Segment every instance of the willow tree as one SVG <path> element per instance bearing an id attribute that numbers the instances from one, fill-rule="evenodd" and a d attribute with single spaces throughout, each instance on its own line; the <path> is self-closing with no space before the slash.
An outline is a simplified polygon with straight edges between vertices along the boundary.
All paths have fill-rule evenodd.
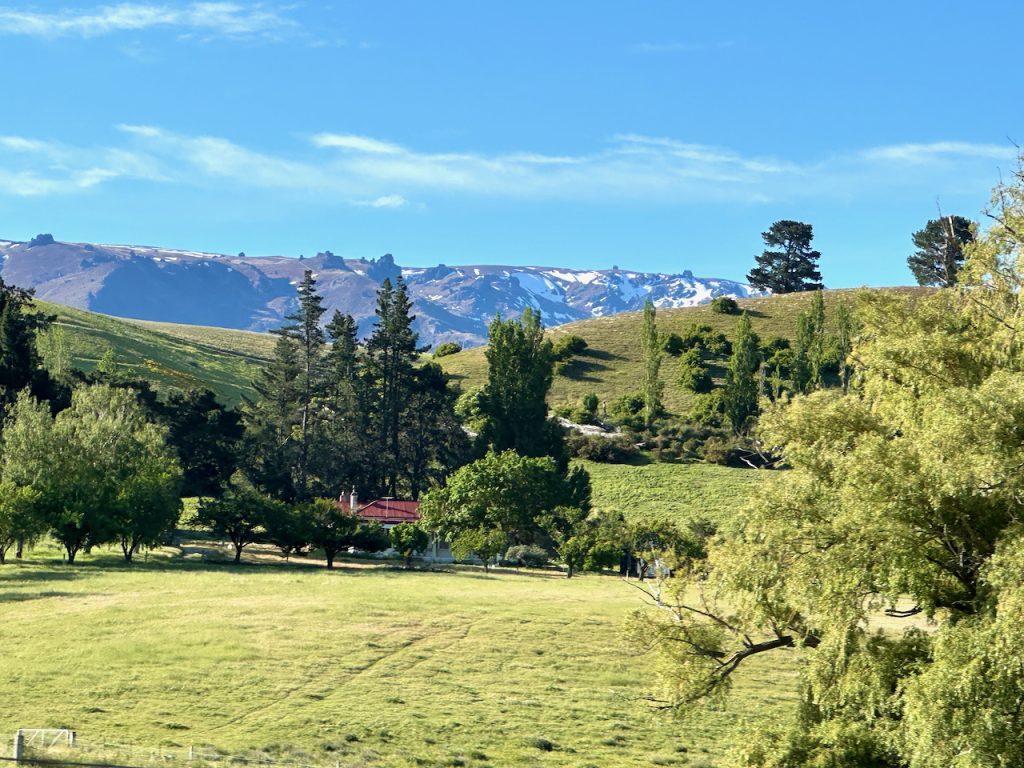
<path id="1" fill-rule="evenodd" d="M 897 768 L 976 768 L 1024 764 L 1024 650 L 1018 636 L 1024 617 L 1024 413 L 1024 180 L 1019 173 L 1014 184 L 997 189 L 992 228 L 970 249 L 959 287 L 922 298 L 867 293 L 861 296 L 854 382 L 848 390 L 821 390 L 771 407 L 761 418 L 760 438 L 792 467 L 741 514 L 735 534 L 710 546 L 707 560 L 687 578 L 650 594 L 654 607 L 633 618 L 637 637 L 660 652 L 666 672 L 658 699 L 679 711 L 724 695 L 754 656 L 800 654 L 801 707 L 787 724 L 767 727 L 735 749 L 734 764 L 761 768 L 803 765 Z M 882 615 L 898 628 L 880 629 Z"/>

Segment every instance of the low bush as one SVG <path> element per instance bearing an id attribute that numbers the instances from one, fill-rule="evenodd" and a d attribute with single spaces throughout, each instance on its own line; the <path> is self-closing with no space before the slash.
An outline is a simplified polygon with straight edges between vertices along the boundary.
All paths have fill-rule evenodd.
<path id="1" fill-rule="evenodd" d="M 740 309 L 736 300 L 728 296 L 720 296 L 713 299 L 710 303 L 710 307 L 713 312 L 730 315 L 739 314 Z"/>
<path id="2" fill-rule="evenodd" d="M 459 344 L 455 342 L 445 342 L 437 346 L 433 354 L 434 358 L 438 358 L 458 353 L 462 351 L 463 347 Z"/>
<path id="3" fill-rule="evenodd" d="M 605 463 L 628 463 L 639 456 L 639 452 L 632 441 L 624 436 L 609 437 L 572 433 L 567 436 L 566 444 L 571 456 L 578 458 Z"/>
<path id="4" fill-rule="evenodd" d="M 547 551 L 536 545 L 514 545 L 507 550 L 504 560 L 524 567 L 533 568 L 540 568 L 545 566 L 549 561 L 550 557 Z"/>

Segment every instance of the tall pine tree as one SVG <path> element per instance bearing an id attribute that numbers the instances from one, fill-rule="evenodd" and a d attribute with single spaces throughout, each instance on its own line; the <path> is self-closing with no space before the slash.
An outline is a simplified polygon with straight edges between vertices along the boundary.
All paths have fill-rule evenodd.
<path id="1" fill-rule="evenodd" d="M 368 385 L 373 401 L 372 429 L 377 443 L 374 449 L 379 461 L 377 473 L 379 491 L 391 496 L 397 495 L 399 479 L 401 417 L 411 391 L 418 336 L 412 329 L 411 302 L 403 279 L 399 275 L 394 286 L 389 278 L 385 278 L 378 292 L 377 320 L 375 328 L 366 345 Z"/>
<path id="2" fill-rule="evenodd" d="M 762 233 L 762 237 L 768 248 L 761 255 L 754 257 L 757 265 L 747 276 L 751 284 L 760 289 L 768 290 L 775 294 L 817 290 L 823 287 L 817 266 L 821 253 L 811 248 L 813 230 L 811 225 L 791 220 L 781 220 L 773 223 L 767 232 Z"/>

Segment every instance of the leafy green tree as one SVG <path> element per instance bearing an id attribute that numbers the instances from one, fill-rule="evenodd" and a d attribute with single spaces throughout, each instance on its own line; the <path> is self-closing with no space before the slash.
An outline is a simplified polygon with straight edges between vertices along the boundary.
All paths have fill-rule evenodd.
<path id="1" fill-rule="evenodd" d="M 361 520 L 355 515 L 343 510 L 333 499 L 319 498 L 305 505 L 301 513 L 308 521 L 310 542 L 316 548 L 321 549 L 324 553 L 328 569 L 333 569 L 335 559 L 338 553 L 354 545 Z"/>
<path id="2" fill-rule="evenodd" d="M 286 559 L 292 555 L 304 552 L 309 547 L 313 537 L 310 518 L 306 513 L 307 504 L 291 504 L 281 503 L 268 506 L 266 515 L 262 522 L 265 539 L 276 546 Z"/>
<path id="3" fill-rule="evenodd" d="M 199 504 L 192 524 L 209 529 L 213 535 L 230 539 L 235 550 L 234 563 L 239 564 L 245 547 L 257 541 L 265 531 L 269 520 L 279 519 L 281 504 L 236 477 L 221 498 L 203 498 Z"/>
<path id="4" fill-rule="evenodd" d="M 648 298 L 644 304 L 641 334 L 641 349 L 644 365 L 644 370 L 641 390 L 644 398 L 644 422 L 647 429 L 652 427 L 656 418 L 661 414 L 663 385 L 659 376 L 662 357 L 662 349 L 659 341 L 656 323 L 656 310 L 652 301 Z"/>
<path id="5" fill-rule="evenodd" d="M 737 324 L 736 335 L 732 345 L 733 353 L 727 369 L 723 395 L 724 412 L 734 431 L 738 433 L 746 429 L 751 418 L 758 414 L 758 383 L 755 375 L 760 363 L 758 340 L 752 329 L 749 317 L 745 311 Z"/>
<path id="6" fill-rule="evenodd" d="M 1024 473 L 1024 345 L 1019 330 L 1024 311 L 1024 175 L 1019 169 L 1014 182 L 997 189 L 992 228 L 970 248 L 957 290 L 944 290 L 926 298 L 864 293 L 858 314 L 856 387 L 818 391 L 772 406 L 761 418 L 760 439 L 783 457 L 790 469 L 741 512 L 735 535 L 710 543 L 706 565 L 690 579 L 675 580 L 655 598 L 658 608 L 635 620 L 636 639 L 660 652 L 669 670 L 662 696 L 680 709 L 724 694 L 752 658 L 802 648 L 801 705 L 792 724 L 769 726 L 738 747 L 733 764 L 761 768 L 824 764 L 834 768 L 983 768 L 1024 764 L 1024 712 L 1020 705 L 1024 676 L 1024 653 L 1017 637 L 1024 617 Z M 930 628 L 881 631 L 875 619 L 883 613 L 896 623 L 918 616 L 930 620 Z M 693 604 L 694 585 L 704 600 Z"/>
<path id="7" fill-rule="evenodd" d="M 907 260 L 908 265 L 919 285 L 926 286 L 952 287 L 956 285 L 959 272 L 964 262 L 964 248 L 975 241 L 975 224 L 968 219 L 957 215 L 951 215 L 928 221 L 924 228 L 914 233 L 912 237 L 916 250 Z"/>
<path id="8" fill-rule="evenodd" d="M 489 327 L 489 343 L 485 353 L 488 363 L 488 380 L 478 402 L 484 420 L 479 437 L 480 444 L 496 452 L 511 450 L 531 457 L 550 456 L 563 468 L 568 464 L 563 431 L 557 423 L 548 418 L 547 395 L 553 379 L 553 356 L 551 342 L 545 339 L 539 315 L 528 307 L 518 320 L 493 319 Z"/>
<path id="9" fill-rule="evenodd" d="M 420 526 L 413 523 L 401 523 L 390 529 L 389 534 L 390 545 L 403 557 L 407 569 L 411 567 L 412 559 L 415 555 L 426 551 L 430 544 L 429 535 Z"/>
<path id="10" fill-rule="evenodd" d="M 387 530 L 379 522 L 363 523 L 356 531 L 352 544 L 355 549 L 368 553 L 382 552 L 390 547 L 390 542 Z"/>
<path id="11" fill-rule="evenodd" d="M 823 293 L 817 290 L 812 297 L 810 307 L 798 316 L 797 327 L 792 363 L 792 387 L 794 392 L 805 393 L 821 388 L 823 384 L 822 374 L 826 355 L 825 311 Z"/>
<path id="12" fill-rule="evenodd" d="M 20 487 L 30 487 L 39 494 L 37 507 L 71 563 L 83 548 L 117 541 L 128 561 L 141 545 L 155 545 L 176 524 L 180 505 L 179 496 L 181 472 L 173 451 L 166 444 L 166 429 L 147 421 L 145 412 L 130 391 L 97 385 L 76 390 L 70 407 L 53 418 L 46 407 L 25 394 L 19 396 L 4 436 L 2 478 Z"/>
<path id="13" fill-rule="evenodd" d="M 545 535 L 546 522 L 559 507 L 589 508 L 589 479 L 584 472 L 572 472 L 567 477 L 550 457 L 524 457 L 510 450 L 500 453 L 490 452 L 483 458 L 461 468 L 451 475 L 445 487 L 432 490 L 425 495 L 421 507 L 423 527 L 452 543 L 453 551 L 474 552 L 485 561 L 504 550 L 509 544 L 532 543 Z"/>
<path id="14" fill-rule="evenodd" d="M 0 485 L 0 564 L 4 564 L 9 548 L 20 542 L 33 542 L 46 532 L 46 523 L 39 513 L 37 503 L 40 495 L 31 486 L 19 486 L 8 480 L 1 480 Z"/>
<path id="15" fill-rule="evenodd" d="M 762 236 L 768 249 L 755 258 L 757 266 L 746 276 L 753 287 L 779 294 L 823 289 L 818 264 L 821 254 L 811 248 L 813 230 L 811 225 L 791 220 L 775 221 Z"/>

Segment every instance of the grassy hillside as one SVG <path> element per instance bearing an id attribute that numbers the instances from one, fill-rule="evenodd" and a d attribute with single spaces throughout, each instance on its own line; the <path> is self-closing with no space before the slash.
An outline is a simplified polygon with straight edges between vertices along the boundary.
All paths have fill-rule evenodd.
<path id="1" fill-rule="evenodd" d="M 575 334 L 585 339 L 589 346 L 586 354 L 576 359 L 555 379 L 549 399 L 552 404 L 577 404 L 586 393 L 595 392 L 605 404 L 624 395 L 638 391 L 642 372 L 640 342 L 642 313 L 628 313 L 607 317 L 580 321 L 550 329 L 548 333 L 554 340 L 566 334 Z M 740 306 L 749 313 L 754 330 L 763 340 L 779 337 L 792 338 L 795 334 L 797 318 L 807 307 L 812 294 L 800 293 L 739 301 Z M 737 316 L 714 313 L 707 304 L 695 307 L 657 310 L 657 323 L 660 334 L 681 333 L 694 324 L 706 324 L 731 337 L 737 324 Z M 440 364 L 466 388 L 482 385 L 486 378 L 486 362 L 483 348 L 475 348 L 439 359 Z M 669 410 L 676 413 L 688 410 L 691 396 L 676 383 L 678 372 L 675 358 L 665 357 L 661 370 L 661 377 L 665 384 L 664 403 Z M 856 290 L 826 291 L 826 311 L 833 311 L 838 302 L 852 304 L 855 300 Z M 712 374 L 720 377 L 724 372 L 713 369 Z"/>
<path id="2" fill-rule="evenodd" d="M 91 371 L 107 350 L 112 350 L 117 364 L 128 371 L 153 380 L 159 386 L 171 386 L 183 389 L 205 387 L 215 391 L 227 404 L 235 404 L 245 395 L 253 394 L 251 383 L 259 367 L 269 359 L 274 341 L 271 335 L 232 330 L 121 319 L 37 300 L 39 310 L 56 316 L 56 324 L 68 332 L 73 366 Z"/>
<path id="3" fill-rule="evenodd" d="M 593 506 L 602 510 L 618 510 L 628 517 L 665 518 L 681 521 L 709 520 L 726 527 L 736 511 L 768 483 L 774 482 L 780 475 L 776 472 L 739 469 L 707 464 L 678 464 L 656 463 L 641 465 L 609 464 L 580 461 L 592 478 Z"/>
<path id="4" fill-rule="evenodd" d="M 0 567 L 0 647 L 4 648 L 4 675 L 0 676 L 0 733 L 10 735 L 19 727 L 74 727 L 81 747 L 106 744 L 134 745 L 121 761 L 131 765 L 160 748 L 181 758 L 189 745 L 217 747 L 227 754 L 259 753 L 316 765 L 390 768 L 418 766 L 713 766 L 738 736 L 743 720 L 779 718 L 795 704 L 796 655 L 753 662 L 738 681 L 737 695 L 724 710 L 698 714 L 685 724 L 652 712 L 642 699 L 654 682 L 650 658 L 625 647 L 621 632 L 624 617 L 642 604 L 637 590 L 615 577 L 590 575 L 570 580 L 542 573 L 408 572 L 352 564 L 333 572 L 313 566 L 226 566 L 189 562 L 166 551 L 130 568 L 117 567 L 114 555 L 98 551 L 74 568 L 43 561 Z"/>

